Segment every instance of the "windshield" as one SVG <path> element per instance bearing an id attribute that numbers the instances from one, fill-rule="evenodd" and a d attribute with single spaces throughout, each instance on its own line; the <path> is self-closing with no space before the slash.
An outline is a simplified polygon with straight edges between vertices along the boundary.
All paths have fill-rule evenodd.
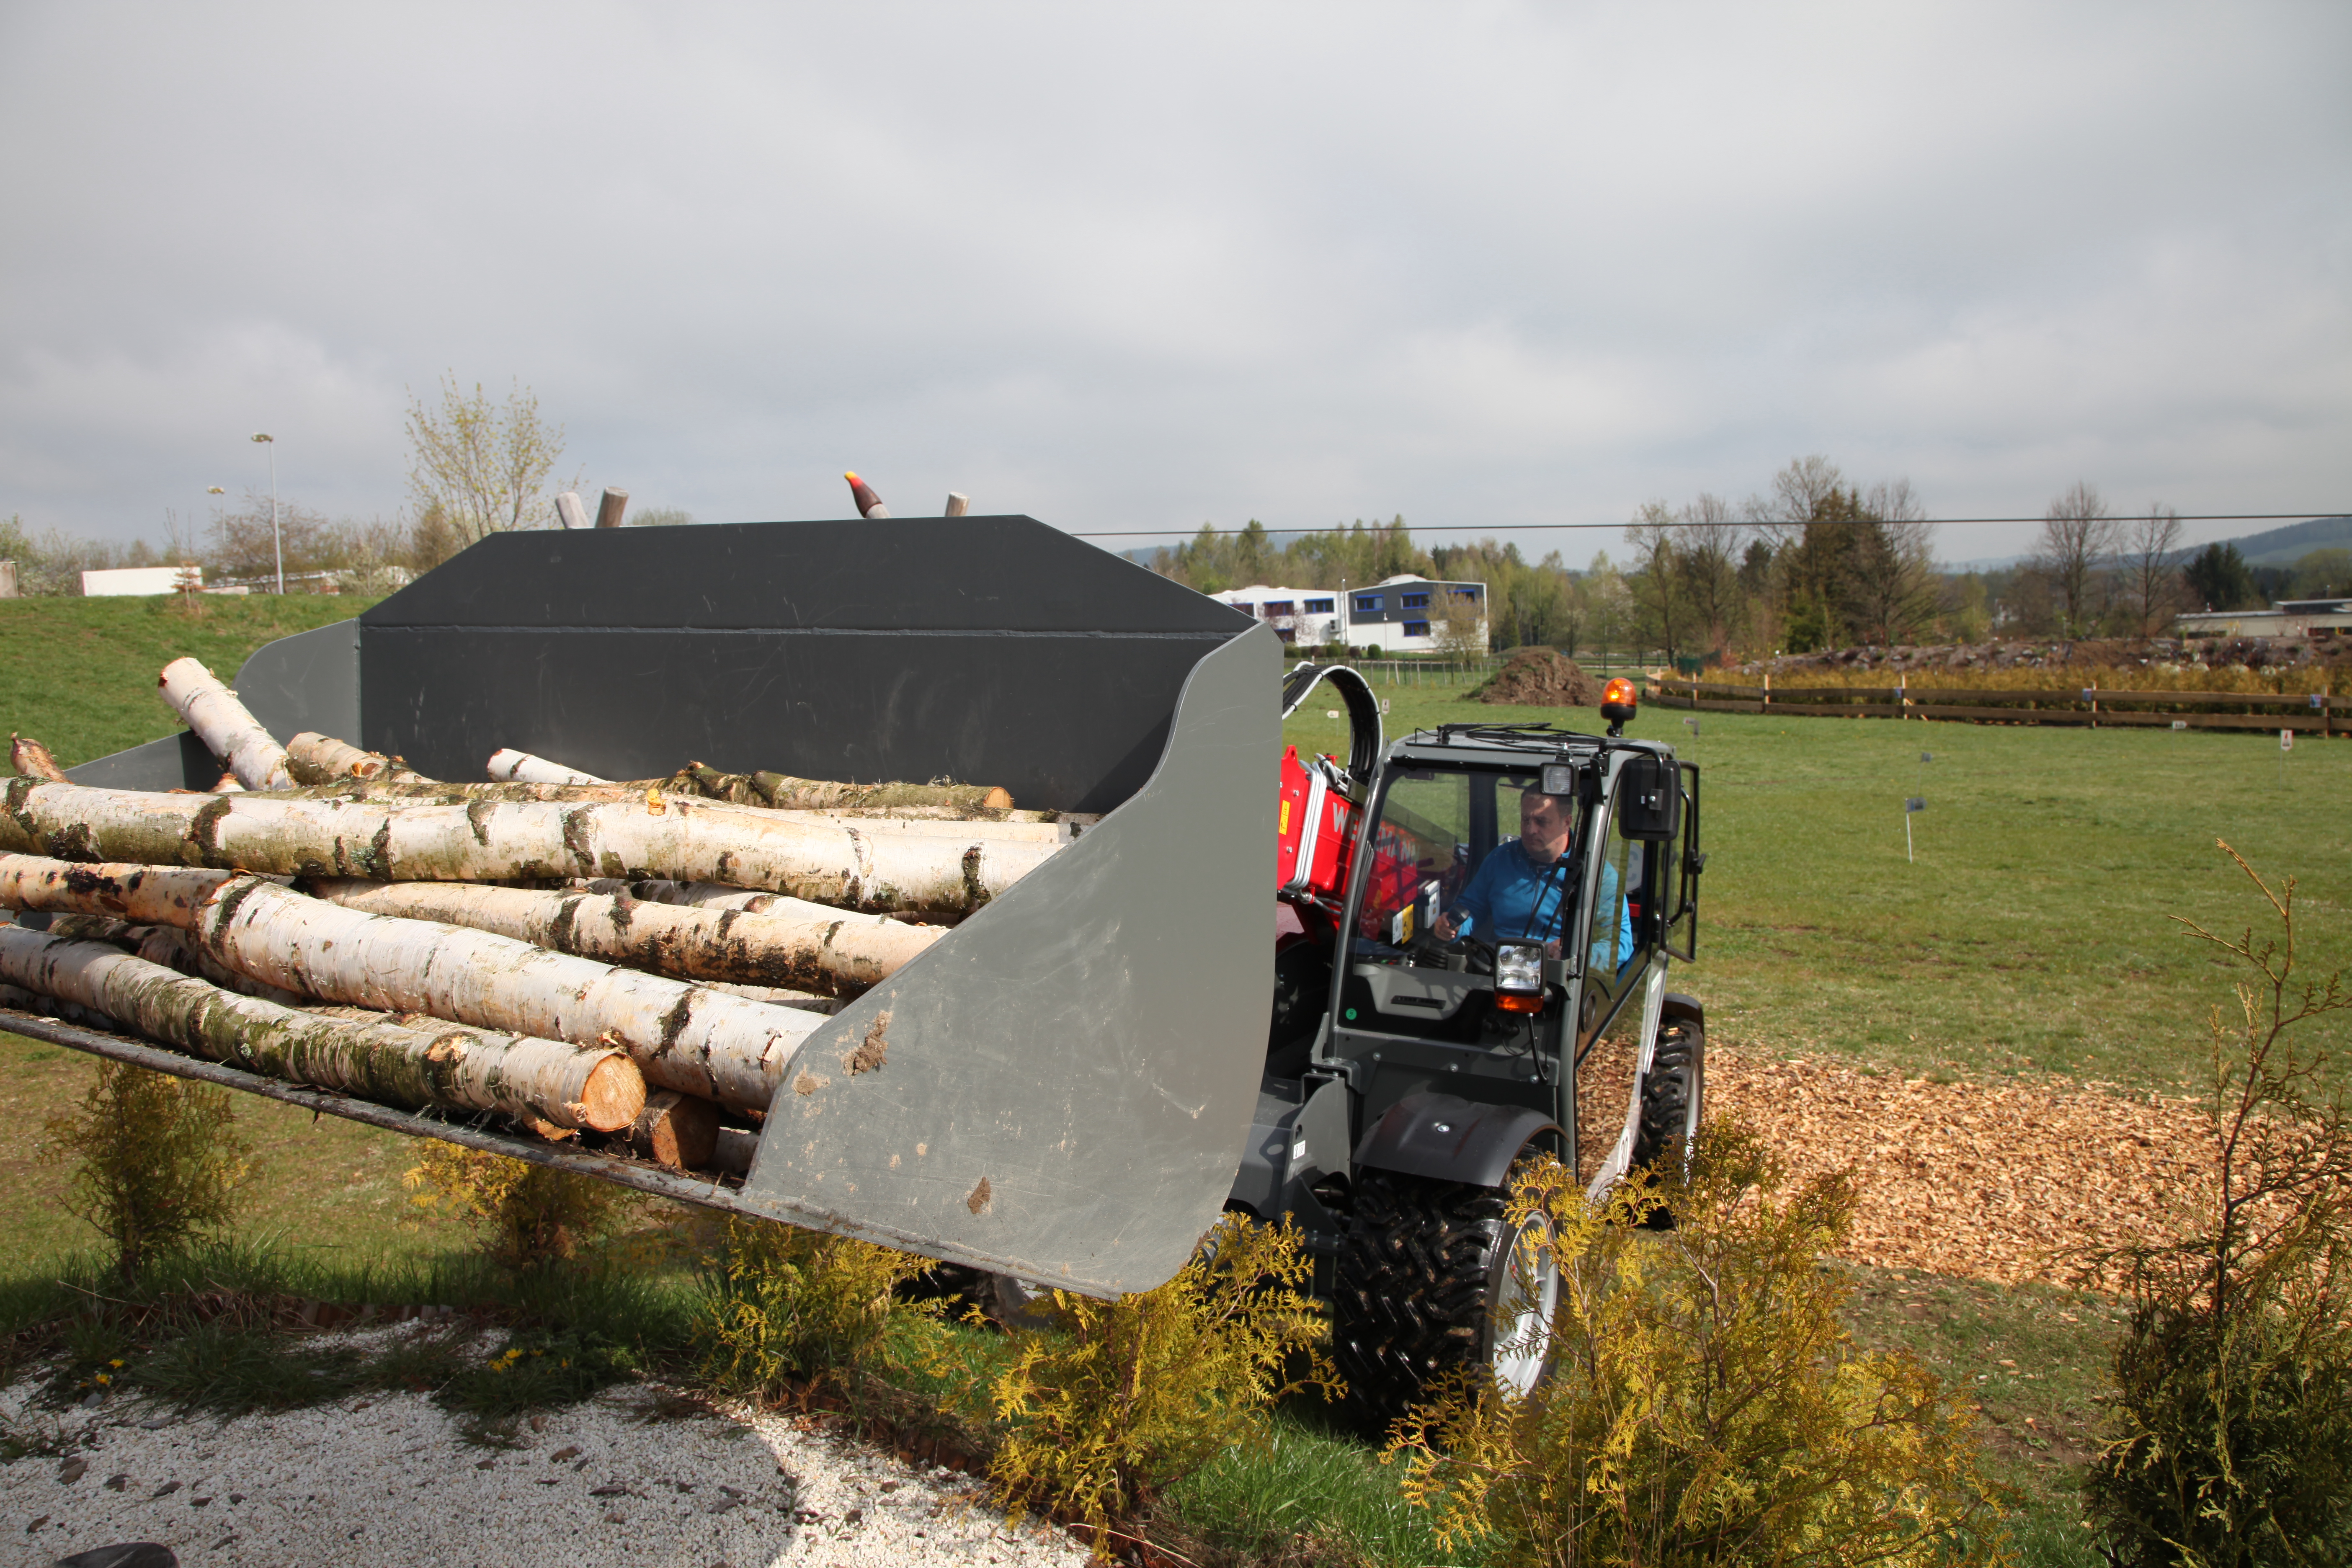
<path id="1" fill-rule="evenodd" d="M 1370 859 L 1358 920 L 1358 949 L 1364 956 L 1400 959 L 1418 923 L 1434 915 L 1435 935 L 1445 939 L 1466 932 L 1488 942 L 1528 940 L 1555 944 L 1564 940 L 1575 903 L 1568 869 L 1575 812 L 1573 797 L 1541 795 L 1538 773 L 1414 769 L 1392 773 L 1369 841 Z"/>

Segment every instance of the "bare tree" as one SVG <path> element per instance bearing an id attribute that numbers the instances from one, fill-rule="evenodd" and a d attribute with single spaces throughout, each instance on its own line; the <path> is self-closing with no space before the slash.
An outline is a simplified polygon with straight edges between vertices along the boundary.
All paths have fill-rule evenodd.
<path id="1" fill-rule="evenodd" d="M 1625 531 L 1626 541 L 1633 549 L 1636 576 L 1630 584 L 1638 608 L 1658 631 L 1669 663 L 1677 652 L 1684 617 L 1674 515 L 1663 502 L 1645 503 Z"/>
<path id="2" fill-rule="evenodd" d="M 2177 560 L 2181 528 L 2176 509 L 2152 502 L 2146 515 L 2129 520 L 2126 525 L 2122 554 L 2123 586 L 2140 637 L 2152 637 L 2170 622 L 2180 606 L 2181 575 Z"/>
<path id="3" fill-rule="evenodd" d="M 2079 637 L 2085 630 L 2101 572 L 2107 565 L 2117 538 L 2117 525 L 2094 486 L 2080 480 L 2052 502 L 2046 513 L 2040 542 L 2032 559 L 2032 567 L 2048 584 L 2063 616 L 2062 636 Z"/>
<path id="4" fill-rule="evenodd" d="M 563 450 L 563 430 L 542 423 L 534 395 L 516 385 L 502 406 L 492 404 L 478 383 L 468 398 L 451 376 L 445 376 L 437 412 L 413 395 L 406 423 L 413 456 L 410 480 L 420 521 L 431 519 L 462 549 L 496 531 L 544 526 L 553 512 L 546 483 Z M 558 488 L 577 488 L 577 478 Z"/>
<path id="5" fill-rule="evenodd" d="M 1731 507 L 1720 498 L 1704 492 L 1678 513 L 1680 536 L 1675 563 L 1683 595 L 1709 649 L 1719 654 L 1727 650 L 1740 607 L 1741 589 L 1739 573 L 1743 530 L 1733 519 Z"/>

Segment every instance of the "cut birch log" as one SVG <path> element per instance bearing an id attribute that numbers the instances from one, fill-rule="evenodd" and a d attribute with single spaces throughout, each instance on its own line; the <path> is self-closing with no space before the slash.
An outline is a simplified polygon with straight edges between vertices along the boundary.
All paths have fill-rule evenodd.
<path id="1" fill-rule="evenodd" d="M 134 928 L 125 935 L 136 934 L 136 940 L 128 943 L 128 951 L 149 962 L 242 994 L 256 996 L 288 1006 L 301 1006 L 310 998 L 232 969 L 195 943 L 188 931 L 166 926 Z"/>
<path id="2" fill-rule="evenodd" d="M 229 882 L 203 910 L 195 935 L 203 947 L 234 969 L 320 1000 L 432 1016 L 480 1027 L 624 1049 L 654 1085 L 751 1110 L 765 1110 L 800 1043 L 824 1023 L 821 1015 L 753 1002 L 694 984 L 556 952 L 504 936 L 437 922 L 372 914 L 241 877 Z"/>
<path id="3" fill-rule="evenodd" d="M 0 852 L 49 855 L 60 859 L 190 865 L 311 876 L 355 876 L 382 880 L 508 880 L 594 876 L 720 882 L 853 908 L 966 912 L 988 901 L 1055 851 L 1056 846 L 875 834 L 689 800 L 656 796 L 632 804 L 578 805 L 489 803 L 396 808 L 375 803 L 246 795 L 191 795 L 109 790 L 21 778 L 8 782 L 0 819 Z"/>
<path id="4" fill-rule="evenodd" d="M 875 490 L 853 470 L 844 476 L 850 486 L 854 500 L 861 517 L 887 519 L 890 514 Z"/>
<path id="5" fill-rule="evenodd" d="M 643 902 L 625 889 L 544 891 L 457 883 L 401 883 L 320 878 L 307 883 L 312 896 L 370 913 L 432 921 L 495 933 L 551 951 L 699 980 L 778 987 L 862 990 L 887 977 L 944 934 L 943 930 L 793 900 L 789 912 L 704 909 L 681 899 Z M 12 858 L 0 856 L 0 874 Z"/>
<path id="6" fill-rule="evenodd" d="M 558 495 L 555 504 L 561 527 L 566 530 L 583 530 L 590 527 L 590 521 L 582 500 L 577 492 L 566 491 Z"/>
<path id="7" fill-rule="evenodd" d="M 806 810 L 882 809 L 908 806 L 954 806 L 1001 809 L 1013 806 L 1013 797 L 1003 787 L 950 784 L 879 783 L 869 784 L 804 779 L 762 770 L 749 775 L 761 796 L 772 807 Z"/>
<path id="8" fill-rule="evenodd" d="M 719 1108 L 710 1102 L 668 1090 L 657 1090 L 648 1094 L 644 1109 L 630 1129 L 626 1139 L 634 1151 L 671 1169 L 705 1169 L 710 1165 L 720 1125 Z"/>
<path id="9" fill-rule="evenodd" d="M 629 498 L 629 491 L 616 487 L 606 487 L 603 492 L 594 522 L 595 529 L 613 529 L 621 527 Z"/>
<path id="10" fill-rule="evenodd" d="M 422 784 L 430 783 L 398 758 L 360 749 L 341 741 L 315 732 L 307 731 L 297 735 L 287 744 L 288 770 L 296 784 L 307 786 L 322 786 L 348 781 Z"/>
<path id="11" fill-rule="evenodd" d="M 134 923 L 192 927 L 197 908 L 233 874 L 227 870 L 139 864 L 81 864 L 42 857 L 0 854 L 0 907 L 66 914 L 106 915 Z"/>
<path id="12" fill-rule="evenodd" d="M 111 1033 L 123 1033 L 122 1026 L 110 1017 L 71 1002 L 40 994 L 13 984 L 0 984 L 0 1006 L 37 1016 L 54 1016 L 66 1021 Z"/>
<path id="13" fill-rule="evenodd" d="M 950 491 L 942 515 L 949 517 L 961 517 L 967 515 L 969 509 L 969 497 L 963 493 Z"/>
<path id="14" fill-rule="evenodd" d="M 568 784 L 599 784 L 612 782 L 527 752 L 503 748 L 493 752 L 488 763 L 488 777 L 493 781 Z"/>
<path id="15" fill-rule="evenodd" d="M 17 775 L 37 777 L 58 782 L 66 782 L 66 775 L 46 746 L 38 741 L 12 732 L 10 756 L 12 769 Z"/>
<path id="16" fill-rule="evenodd" d="M 246 786 L 232 773 L 223 773 L 209 793 L 221 794 L 246 793 Z"/>
<path id="17" fill-rule="evenodd" d="M 222 759 L 237 781 L 247 789 L 284 788 L 294 783 L 286 767 L 286 752 L 223 682 L 197 659 L 184 657 L 166 665 L 158 679 L 162 696 L 215 756 Z"/>
<path id="18" fill-rule="evenodd" d="M 358 1024 L 238 994 L 96 942 L 9 928 L 0 928 L 0 980 L 99 1012 L 146 1037 L 258 1073 L 409 1109 L 430 1105 L 486 1111 L 570 1128 L 613 1132 L 632 1124 L 644 1107 L 644 1078 L 623 1052 L 444 1025 L 424 1029 L 394 1023 Z"/>
<path id="19" fill-rule="evenodd" d="M 194 944 L 183 926 L 135 922 L 100 913 L 35 911 L 19 917 L 19 924 L 67 939 L 104 942 L 156 963 L 236 992 L 294 1006 L 307 999 L 263 981 L 235 972 Z"/>

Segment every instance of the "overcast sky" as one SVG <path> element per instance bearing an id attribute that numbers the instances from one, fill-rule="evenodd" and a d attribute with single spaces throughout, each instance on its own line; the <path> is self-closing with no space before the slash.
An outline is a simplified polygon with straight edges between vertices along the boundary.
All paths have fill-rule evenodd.
<path id="1" fill-rule="evenodd" d="M 1644 500 L 1748 495 L 1793 456 L 1826 452 L 1859 480 L 1908 477 L 1936 516 L 2034 514 L 2078 478 L 2125 507 L 2159 500 L 2192 513 L 2352 510 L 2352 14 L 2346 5 L 112 5 L 0 4 L 0 515 L 96 536 L 162 540 L 162 516 L 266 479 L 254 429 L 275 434 L 282 494 L 334 514 L 391 515 L 407 505 L 403 408 L 446 373 L 500 392 L 519 380 L 569 433 L 565 470 L 710 521 L 848 514 L 843 468 L 860 469 L 900 515 L 937 510 L 949 489 L 1074 530 L 1318 525 L 1400 512 L 1429 539 L 1542 523 L 1620 523 Z M 1946 530 L 1948 560 L 2021 549 L 2030 528 Z M 1615 531 L 1517 535 L 1581 563 Z"/>

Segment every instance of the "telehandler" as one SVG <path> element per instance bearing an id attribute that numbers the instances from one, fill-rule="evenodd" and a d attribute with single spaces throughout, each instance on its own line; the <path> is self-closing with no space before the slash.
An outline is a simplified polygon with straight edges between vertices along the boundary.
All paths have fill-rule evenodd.
<path id="1" fill-rule="evenodd" d="M 747 1176 L 680 1174 L 615 1151 L 555 1145 L 484 1119 L 396 1110 L 43 1016 L 0 1012 L 7 1029 L 394 1129 L 485 1148 L 704 1205 L 862 1237 L 1014 1281 L 1105 1295 L 1155 1287 L 1180 1268 L 1222 1209 L 1294 1219 L 1307 1235 L 1342 1370 L 1371 1408 L 1395 1410 L 1445 1369 L 1483 1363 L 1510 1387 L 1531 1386 L 1559 1281 L 1540 1244 L 1521 1248 L 1503 1213 L 1512 1171 L 1548 1152 L 1606 1186 L 1637 1166 L 1686 1151 L 1701 1114 L 1704 1028 L 1698 1003 L 1666 988 L 1669 962 L 1694 956 L 1698 871 L 1698 771 L 1661 743 L 1623 738 L 1633 686 L 1612 682 L 1600 736 L 1528 723 L 1449 724 L 1386 742 L 1377 700 L 1351 668 L 1283 667 L 1273 627 L 1031 519 L 1009 515 L 493 534 L 355 618 L 262 647 L 236 676 L 242 701 L 272 732 L 342 736 L 439 779 L 477 779 L 492 752 L 516 748 L 612 779 L 659 776 L 688 760 L 817 778 L 983 781 L 1067 820 L 1068 843 L 806 1037 L 763 1120 Z M 1517 930 L 1458 919 L 1483 866 L 1512 839 L 1527 796 L 1573 825 Z M 73 783 L 131 789 L 212 789 L 221 764 L 185 732 L 69 770 Z M 1352 721 L 1346 759 L 1283 755 L 1280 721 L 1318 689 L 1336 690 Z M 1635 1064 L 1626 1101 L 1580 1125 L 1578 1069 L 1599 1046 Z"/>

